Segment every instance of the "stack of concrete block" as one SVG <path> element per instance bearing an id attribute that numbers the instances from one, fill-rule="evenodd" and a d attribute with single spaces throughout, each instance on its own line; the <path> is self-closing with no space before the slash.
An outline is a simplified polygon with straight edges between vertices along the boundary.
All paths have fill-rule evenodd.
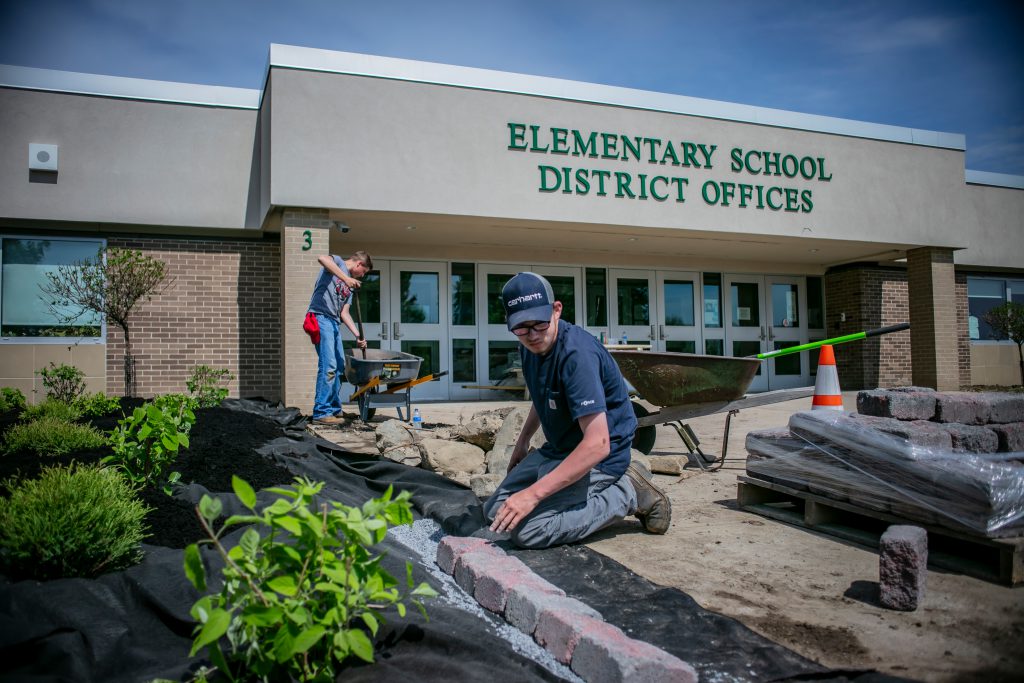
<path id="1" fill-rule="evenodd" d="M 822 411 L 795 414 L 786 429 L 753 431 L 747 435 L 747 474 L 871 509 L 892 513 L 916 521 L 989 536 L 1017 535 L 1024 531 L 1024 451 L 1020 438 L 1024 431 L 1024 395 L 987 393 L 941 392 L 910 387 L 901 389 L 859 392 L 857 414 Z"/>
<path id="2" fill-rule="evenodd" d="M 605 622 L 599 613 L 537 575 L 524 564 L 483 538 L 447 536 L 439 542 L 436 561 L 441 569 L 454 577 L 456 583 L 486 609 L 502 616 L 512 625 L 528 635 L 584 680 L 593 683 L 661 682 L 694 683 L 698 680 L 695 670 L 687 663 L 650 644 L 629 638 L 620 629 Z"/>

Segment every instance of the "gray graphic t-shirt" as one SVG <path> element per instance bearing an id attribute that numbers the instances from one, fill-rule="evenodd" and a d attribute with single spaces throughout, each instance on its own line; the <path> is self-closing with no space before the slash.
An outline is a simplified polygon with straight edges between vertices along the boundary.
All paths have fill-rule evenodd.
<path id="1" fill-rule="evenodd" d="M 340 312 L 346 304 L 350 303 L 352 296 L 351 288 L 325 268 L 321 268 L 311 298 L 308 311 L 329 316 L 340 321 Z M 351 275 L 342 258 L 332 255 L 334 261 L 346 275 Z"/>

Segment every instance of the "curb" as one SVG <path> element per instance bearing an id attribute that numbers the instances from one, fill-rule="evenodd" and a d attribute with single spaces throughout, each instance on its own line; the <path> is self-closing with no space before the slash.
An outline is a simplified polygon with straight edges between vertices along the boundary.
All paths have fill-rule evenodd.
<path id="1" fill-rule="evenodd" d="M 522 632 L 532 636 L 536 642 L 588 683 L 696 683 L 698 676 L 689 664 L 648 643 L 630 638 L 618 628 L 604 621 L 600 614 L 579 600 L 569 597 L 560 589 L 536 574 L 519 559 L 508 555 L 492 543 L 482 538 L 445 536 L 438 544 L 436 563 L 441 569 L 454 577 L 456 582 L 484 608 L 499 615 Z"/>

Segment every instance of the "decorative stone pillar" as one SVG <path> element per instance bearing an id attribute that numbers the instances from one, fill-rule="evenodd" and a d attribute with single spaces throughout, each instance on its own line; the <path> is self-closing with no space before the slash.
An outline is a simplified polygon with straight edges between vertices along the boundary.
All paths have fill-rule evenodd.
<path id="1" fill-rule="evenodd" d="M 913 384 L 943 390 L 956 390 L 960 388 L 956 287 L 952 248 L 924 247 L 907 251 L 908 281 Z"/>
<path id="2" fill-rule="evenodd" d="M 282 338 L 282 399 L 285 405 L 298 407 L 304 414 L 311 415 L 314 401 L 317 362 L 316 351 L 302 327 L 316 277 L 320 269 L 317 258 L 330 253 L 329 237 L 332 224 L 327 209 L 288 208 L 284 210 L 281 232 L 281 296 L 283 333 Z"/>

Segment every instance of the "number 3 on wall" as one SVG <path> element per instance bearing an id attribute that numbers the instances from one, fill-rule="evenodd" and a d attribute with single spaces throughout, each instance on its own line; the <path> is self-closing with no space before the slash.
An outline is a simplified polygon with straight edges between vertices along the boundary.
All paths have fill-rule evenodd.
<path id="1" fill-rule="evenodd" d="M 311 231 L 307 229 L 308 230 L 304 230 L 302 234 L 304 239 L 302 250 L 307 251 L 312 248 L 312 238 Z"/>

